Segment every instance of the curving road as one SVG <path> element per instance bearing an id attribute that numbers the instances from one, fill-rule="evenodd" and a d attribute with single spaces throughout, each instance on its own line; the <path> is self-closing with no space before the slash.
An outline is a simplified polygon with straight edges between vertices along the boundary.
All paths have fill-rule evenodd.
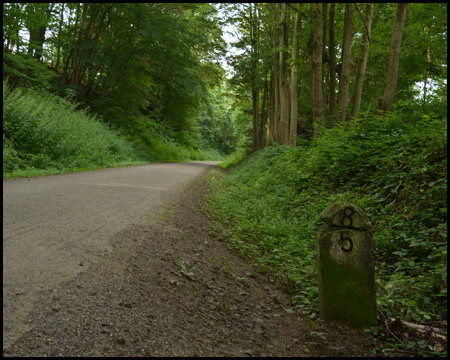
<path id="1" fill-rule="evenodd" d="M 10 347 L 22 334 L 30 329 L 27 318 L 40 291 L 52 289 L 59 283 L 69 279 L 87 268 L 86 259 L 112 251 L 109 240 L 114 234 L 132 224 L 148 223 L 161 211 L 171 198 L 191 180 L 200 175 L 208 167 L 218 162 L 190 162 L 186 163 L 170 163 L 136 166 L 26 179 L 3 180 L 3 346 L 4 350 Z"/>

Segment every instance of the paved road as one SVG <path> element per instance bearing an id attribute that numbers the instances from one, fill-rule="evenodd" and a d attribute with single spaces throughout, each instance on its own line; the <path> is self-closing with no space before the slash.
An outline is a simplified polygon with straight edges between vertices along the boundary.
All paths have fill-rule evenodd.
<path id="1" fill-rule="evenodd" d="M 189 162 L 146 165 L 26 179 L 3 180 L 3 346 L 4 350 L 11 346 L 24 332 L 30 330 L 26 317 L 31 311 L 39 291 L 51 289 L 61 282 L 69 279 L 87 268 L 87 259 L 113 251 L 108 241 L 114 234 L 132 224 L 148 223 L 157 213 L 161 211 L 170 199 L 191 180 L 200 175 L 208 167 L 218 162 Z"/>

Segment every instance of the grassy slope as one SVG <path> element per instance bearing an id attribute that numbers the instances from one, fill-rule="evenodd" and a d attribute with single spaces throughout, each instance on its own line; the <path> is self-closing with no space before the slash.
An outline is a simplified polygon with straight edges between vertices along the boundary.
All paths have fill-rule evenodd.
<path id="1" fill-rule="evenodd" d="M 394 116 L 389 120 L 374 119 L 356 127 L 352 125 L 325 131 L 323 136 L 308 146 L 295 148 L 285 147 L 270 147 L 256 153 L 224 175 L 216 173 L 209 179 L 214 190 L 210 200 L 211 210 L 232 246 L 249 257 L 264 270 L 279 275 L 292 297 L 293 305 L 315 313 L 318 309 L 318 299 L 315 234 L 321 223 L 319 216 L 321 211 L 335 201 L 348 201 L 361 207 L 368 215 L 373 227 L 375 245 L 377 302 L 379 309 L 387 310 L 391 315 L 415 321 L 444 320 L 447 315 L 446 283 L 447 279 L 446 216 L 447 175 L 446 120 L 424 118 L 406 122 Z"/>
<path id="2" fill-rule="evenodd" d="M 55 95 L 40 91 L 25 90 L 18 88 L 13 91 L 3 82 L 3 177 L 33 176 L 128 165 L 160 161 L 206 160 L 220 155 L 215 153 L 189 149 L 178 144 L 152 128 L 145 127 L 149 122 L 141 121 L 140 133 L 136 140 L 131 142 L 85 111 L 76 110 L 75 105 Z"/>

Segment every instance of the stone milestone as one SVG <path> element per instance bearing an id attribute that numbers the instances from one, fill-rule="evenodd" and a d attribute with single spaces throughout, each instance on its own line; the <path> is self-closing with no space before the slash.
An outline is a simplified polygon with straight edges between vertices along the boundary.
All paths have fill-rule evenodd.
<path id="1" fill-rule="evenodd" d="M 373 326 L 377 324 L 377 316 L 375 296 L 374 261 L 374 251 L 373 238 L 370 221 L 360 208 L 352 204 L 343 202 L 336 202 L 324 210 L 320 215 L 321 220 L 326 223 L 318 231 L 316 235 L 316 242 L 318 258 L 319 302 L 320 313 L 323 320 L 341 323 L 357 328 Z"/>

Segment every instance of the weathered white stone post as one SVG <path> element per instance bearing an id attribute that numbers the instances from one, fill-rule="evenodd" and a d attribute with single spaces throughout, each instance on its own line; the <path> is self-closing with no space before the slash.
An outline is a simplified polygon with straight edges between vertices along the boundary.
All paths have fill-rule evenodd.
<path id="1" fill-rule="evenodd" d="M 318 259 L 319 301 L 320 314 L 323 320 L 342 323 L 354 327 L 367 327 L 377 324 L 377 316 L 375 296 L 373 237 L 371 230 L 371 225 L 367 217 L 360 208 L 352 204 L 341 202 L 336 202 L 324 210 L 320 215 L 321 220 L 327 223 L 319 229 L 316 235 L 316 240 Z"/>

